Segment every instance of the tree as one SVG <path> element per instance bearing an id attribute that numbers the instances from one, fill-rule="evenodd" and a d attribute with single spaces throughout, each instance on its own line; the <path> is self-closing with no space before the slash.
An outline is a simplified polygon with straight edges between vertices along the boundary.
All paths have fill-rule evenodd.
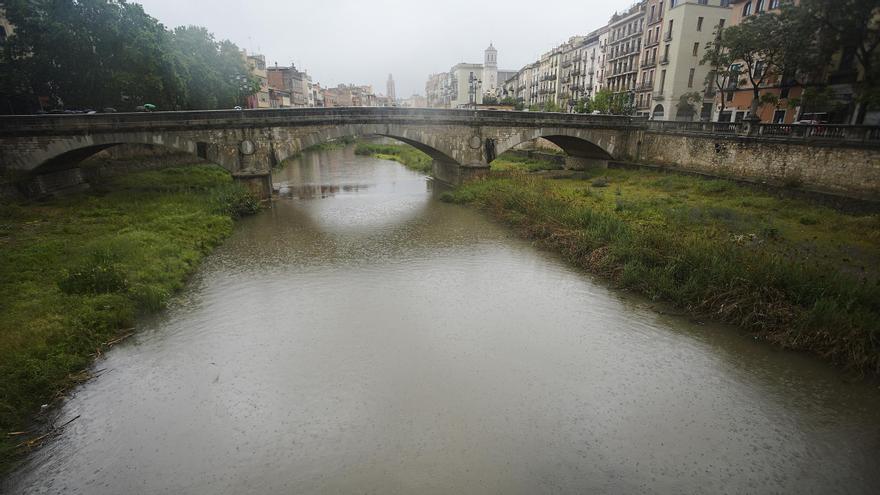
<path id="1" fill-rule="evenodd" d="M 592 101 L 592 106 L 594 111 L 598 111 L 602 114 L 608 114 L 612 113 L 613 102 L 614 100 L 614 95 L 611 90 L 607 88 L 603 88 L 596 93 Z"/>
<path id="2" fill-rule="evenodd" d="M 766 14 L 749 16 L 740 24 L 723 30 L 721 39 L 721 43 L 731 60 L 740 61 L 744 64 L 753 95 L 750 112 L 751 118 L 757 118 L 758 113 L 761 89 L 770 78 L 780 76 L 785 72 L 783 64 L 788 58 L 785 52 L 789 42 L 783 39 L 784 35 L 778 15 Z M 731 71 L 737 71 L 736 65 L 732 65 Z"/>
<path id="3" fill-rule="evenodd" d="M 852 67 L 861 73 L 862 77 L 856 87 L 858 100 L 860 104 L 856 117 L 856 123 L 863 123 L 867 107 L 880 107 L 880 48 L 880 23 L 877 18 L 880 14 L 880 0 L 802 0 L 799 8 L 790 10 L 800 12 L 809 28 L 813 31 L 814 38 L 818 40 L 818 53 L 820 61 L 828 65 L 834 52 L 842 49 L 841 58 L 844 66 L 852 61 L 859 67 Z M 840 67 L 845 70 L 851 67 Z"/>
<path id="4" fill-rule="evenodd" d="M 677 117 L 681 119 L 685 119 L 688 121 L 693 121 L 695 115 L 697 115 L 700 109 L 699 105 L 702 103 L 703 98 L 700 92 L 692 92 L 681 95 L 676 107 L 677 111 Z"/>
<path id="5" fill-rule="evenodd" d="M 723 34 L 723 27 L 717 26 L 714 40 L 707 42 L 705 52 L 700 64 L 709 66 L 709 71 L 704 82 L 705 89 L 708 94 L 713 94 L 717 91 L 723 106 L 726 101 L 726 97 L 730 82 L 738 80 L 738 74 L 734 74 L 731 70 L 733 62 L 728 49 L 722 44 Z"/>
<path id="6" fill-rule="evenodd" d="M 121 0 L 0 0 L 0 6 L 16 29 L 2 45 L 0 52 L 0 92 L 6 95 L 34 95 L 47 97 L 51 105 L 99 109 L 110 106 L 129 109 L 148 102 L 166 109 L 192 108 L 207 109 L 233 106 L 243 93 L 252 94 L 256 86 L 237 47 L 229 41 L 218 42 L 203 28 L 181 28 L 172 33 L 145 12 L 140 5 Z"/>
<path id="7" fill-rule="evenodd" d="M 592 110 L 592 103 L 591 99 L 587 96 L 588 97 L 583 97 L 578 100 L 575 106 L 575 112 L 581 114 L 590 113 Z"/>

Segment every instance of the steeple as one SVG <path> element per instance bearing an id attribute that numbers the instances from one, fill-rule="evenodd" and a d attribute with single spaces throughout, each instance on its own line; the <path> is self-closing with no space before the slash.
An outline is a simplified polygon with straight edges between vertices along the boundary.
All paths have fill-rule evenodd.
<path id="1" fill-rule="evenodd" d="M 497 51 L 491 42 L 489 46 L 485 51 L 484 62 L 485 67 L 497 67 Z"/>

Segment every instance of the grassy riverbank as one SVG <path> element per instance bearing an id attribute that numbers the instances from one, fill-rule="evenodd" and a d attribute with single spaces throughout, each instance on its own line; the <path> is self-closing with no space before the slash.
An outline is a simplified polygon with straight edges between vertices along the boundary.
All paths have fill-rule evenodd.
<path id="1" fill-rule="evenodd" d="M 515 153 L 504 153 L 495 159 L 491 164 L 492 171 L 518 171 L 533 172 L 564 169 L 561 164 L 548 160 L 532 158 Z"/>
<path id="2" fill-rule="evenodd" d="M 848 368 L 870 373 L 880 372 L 880 215 L 849 215 L 804 201 L 780 197 L 732 182 L 640 170 L 609 170 L 596 172 L 582 180 L 550 180 L 518 172 L 494 173 L 488 178 L 471 182 L 446 195 L 446 200 L 479 205 L 498 218 L 518 227 L 522 234 L 564 254 L 570 261 L 611 280 L 614 284 L 675 305 L 697 316 L 735 324 L 754 332 L 755 336 L 784 347 L 809 351 Z"/>
<path id="3" fill-rule="evenodd" d="M 432 159 L 426 154 L 409 145 L 403 144 L 384 144 L 365 142 L 359 142 L 356 147 L 355 153 L 359 155 L 370 156 L 377 158 L 397 161 L 408 168 L 425 173 L 430 172 L 432 168 Z"/>
<path id="4" fill-rule="evenodd" d="M 0 203 L 0 391 L 0 473 L 20 449 L 15 448 L 37 432 L 11 436 L 9 432 L 27 430 L 34 414 L 84 377 L 82 373 L 106 344 L 129 331 L 138 315 L 161 308 L 175 291 L 180 289 L 205 255 L 231 232 L 234 217 L 255 212 L 260 204 L 219 167 L 193 166 L 132 174 L 113 179 L 104 189 L 73 197 L 37 203 Z"/>

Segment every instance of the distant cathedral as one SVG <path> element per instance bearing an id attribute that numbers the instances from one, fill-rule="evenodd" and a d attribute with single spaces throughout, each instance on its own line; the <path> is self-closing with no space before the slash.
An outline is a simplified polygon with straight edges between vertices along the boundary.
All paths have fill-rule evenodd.
<path id="1" fill-rule="evenodd" d="M 392 101 L 396 100 L 396 96 L 395 83 L 393 79 L 393 75 L 389 74 L 387 85 L 387 89 L 386 96 Z"/>
<path id="2" fill-rule="evenodd" d="M 490 46 L 485 50 L 484 55 L 483 78 L 483 87 L 488 92 L 494 92 L 498 87 L 498 71 L 497 60 L 498 52 L 490 42 Z"/>

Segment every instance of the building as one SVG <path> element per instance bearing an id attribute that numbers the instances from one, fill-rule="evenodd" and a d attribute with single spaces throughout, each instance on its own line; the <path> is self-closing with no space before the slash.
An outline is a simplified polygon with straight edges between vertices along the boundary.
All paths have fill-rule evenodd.
<path id="1" fill-rule="evenodd" d="M 431 74 L 429 77 L 425 87 L 426 100 L 428 108 L 449 108 L 451 99 L 450 96 L 451 87 L 450 82 L 450 77 L 448 72 L 441 72 L 443 73 Z"/>
<path id="2" fill-rule="evenodd" d="M 392 104 L 396 99 L 396 92 L 395 83 L 393 79 L 393 75 L 389 74 L 388 80 L 386 86 L 387 86 L 386 97 L 391 100 Z"/>
<path id="3" fill-rule="evenodd" d="M 662 46 L 662 54 L 659 61 L 659 75 L 654 82 L 652 118 L 660 120 L 713 120 L 714 89 L 707 86 L 705 82 L 710 70 L 709 66 L 700 64 L 708 43 L 714 40 L 718 28 L 729 24 L 732 11 L 729 0 L 673 0 L 664 14 Z M 694 97 L 689 105 L 683 100 L 690 96 Z"/>
<path id="4" fill-rule="evenodd" d="M 277 89 L 287 91 L 290 95 L 292 107 L 301 107 L 314 106 L 314 100 L 310 100 L 311 93 L 309 87 L 311 80 L 307 73 L 297 70 L 295 66 L 285 67 L 278 66 L 276 61 L 275 67 L 267 67 L 267 74 L 270 87 Z"/>
<path id="5" fill-rule="evenodd" d="M 792 105 L 803 96 L 805 88 L 796 82 L 771 74 L 760 88 L 760 94 L 774 94 L 778 100 L 776 104 L 759 106 L 756 117 L 762 122 L 787 124 L 800 120 L 817 120 L 844 124 L 857 122 L 859 118 L 859 107 L 855 99 L 856 86 L 863 76 L 855 59 L 853 50 L 844 47 L 836 53 L 821 80 L 813 82 L 826 86 L 831 96 L 830 101 L 808 106 Z M 715 101 L 719 121 L 739 121 L 749 116 L 754 95 L 752 83 L 747 76 L 745 64 L 738 60 L 731 68 L 739 75 L 726 81 L 724 101 L 719 93 Z M 778 13 L 781 2 L 777 0 L 731 0 L 732 11 L 729 26 L 739 25 L 745 18 L 766 13 Z M 864 124 L 880 124 L 880 112 L 865 112 Z M 880 22 L 880 11 L 877 15 Z"/>
<path id="6" fill-rule="evenodd" d="M 252 109 L 259 108 L 273 108 L 270 96 L 268 76 L 266 67 L 265 56 L 256 54 L 250 55 L 243 51 L 243 55 L 252 77 L 256 78 L 259 82 L 259 90 L 255 93 L 247 98 L 246 104 L 248 108 Z"/>
<path id="7" fill-rule="evenodd" d="M 324 106 L 329 107 L 357 107 L 368 106 L 373 107 L 378 106 L 378 98 L 373 91 L 372 86 L 367 85 L 361 86 L 350 84 L 341 84 L 336 87 L 323 90 L 322 95 Z"/>
<path id="8" fill-rule="evenodd" d="M 609 35 L 606 47 L 605 72 L 605 86 L 616 94 L 626 94 L 629 99 L 634 100 L 639 67 L 639 58 L 645 25 L 646 2 L 643 0 L 635 4 L 623 13 L 615 14 L 608 25 Z"/>
<path id="9" fill-rule="evenodd" d="M 659 47 L 663 36 L 664 0 L 647 0 L 645 14 L 645 27 L 642 40 L 642 50 L 639 67 L 640 73 L 635 90 L 635 106 L 636 114 L 640 116 L 652 116 L 654 85 L 657 78 L 657 68 L 662 54 Z"/>
<path id="10" fill-rule="evenodd" d="M 497 49 L 491 44 L 484 52 L 484 59 L 483 64 L 461 63 L 454 65 L 447 74 L 431 74 L 426 84 L 426 93 L 429 105 L 441 108 L 460 108 L 482 104 L 484 97 L 498 98 L 503 95 L 504 82 L 518 72 L 507 70 L 499 70 L 497 65 L 498 57 Z"/>
<path id="11" fill-rule="evenodd" d="M 584 36 L 573 37 L 563 46 L 560 70 L 560 77 L 556 99 L 564 111 L 573 112 L 576 108 L 578 101 L 590 99 L 595 95 L 596 84 L 600 36 L 607 30 L 603 28 Z"/>

